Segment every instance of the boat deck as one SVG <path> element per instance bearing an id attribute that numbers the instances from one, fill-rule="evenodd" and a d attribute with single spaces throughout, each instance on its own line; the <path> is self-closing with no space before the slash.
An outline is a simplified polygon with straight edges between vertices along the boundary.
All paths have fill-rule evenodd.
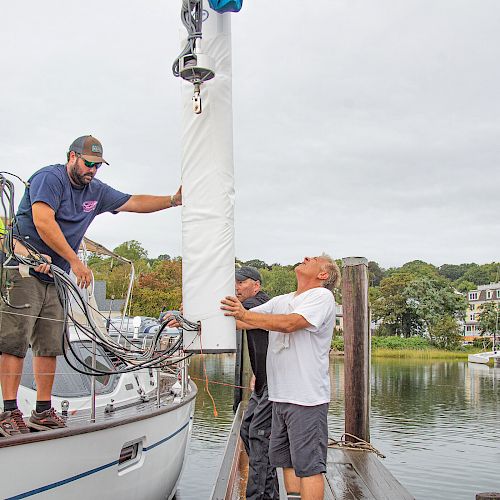
<path id="1" fill-rule="evenodd" d="M 54 439 L 71 435 L 87 433 L 109 427 L 113 427 L 130 422 L 149 418 L 155 414 L 168 412 L 192 400 L 196 395 L 197 389 L 193 382 L 189 382 L 191 390 L 183 399 L 176 398 L 171 394 L 162 394 L 159 406 L 156 397 L 150 397 L 146 402 L 139 399 L 131 403 L 113 407 L 113 411 L 106 411 L 104 406 L 96 408 L 95 422 L 91 421 L 90 410 L 81 410 L 74 414 L 70 411 L 66 421 L 66 428 L 38 432 L 34 430 L 28 434 L 24 434 L 7 438 L 0 437 L 0 448 L 8 447 L 26 443 Z"/>

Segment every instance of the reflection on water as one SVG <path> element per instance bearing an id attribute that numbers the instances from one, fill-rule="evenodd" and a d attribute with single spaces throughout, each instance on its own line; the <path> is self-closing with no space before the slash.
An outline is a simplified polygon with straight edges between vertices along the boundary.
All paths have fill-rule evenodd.
<path id="1" fill-rule="evenodd" d="M 371 430 L 372 443 L 388 457 L 383 462 L 417 499 L 473 499 L 479 491 L 500 491 L 500 369 L 479 365 L 469 365 L 465 362 L 381 359 L 375 358 L 372 363 L 371 386 L 372 395 Z M 199 388 L 191 446 L 177 497 L 181 500 L 209 498 L 214 484 L 231 424 L 233 390 L 230 385 L 211 385 L 210 390 L 217 404 L 218 418 L 213 417 L 213 405 L 200 380 L 196 382 Z M 343 433 L 344 403 L 344 370 L 342 358 L 331 358 L 330 370 L 332 397 L 329 413 L 329 431 L 336 439 Z M 207 355 L 205 360 L 208 379 L 232 385 L 234 370 L 234 355 Z M 192 377 L 202 378 L 203 368 L 200 357 L 196 355 L 191 363 L 190 372 Z"/>

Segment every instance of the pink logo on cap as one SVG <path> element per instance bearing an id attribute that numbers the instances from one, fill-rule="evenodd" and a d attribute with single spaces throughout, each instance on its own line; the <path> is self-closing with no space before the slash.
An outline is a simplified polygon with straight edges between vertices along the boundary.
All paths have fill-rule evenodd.
<path id="1" fill-rule="evenodd" d="M 82 205 L 83 211 L 87 213 L 92 211 L 95 210 L 96 207 L 98 202 L 96 201 L 85 201 Z"/>

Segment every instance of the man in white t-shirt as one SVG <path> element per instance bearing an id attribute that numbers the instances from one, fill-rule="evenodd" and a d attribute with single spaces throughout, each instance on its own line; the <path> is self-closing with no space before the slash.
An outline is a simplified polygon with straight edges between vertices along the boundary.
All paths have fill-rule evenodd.
<path id="1" fill-rule="evenodd" d="M 307 257 L 295 269 L 297 280 L 297 292 L 275 297 L 266 303 L 247 311 L 235 297 L 227 297 L 221 301 L 225 315 L 236 317 L 238 328 L 261 328 L 269 331 L 269 342 L 267 358 L 267 369 L 269 400 L 273 401 L 273 412 L 269 454 L 272 466 L 283 468 L 287 494 L 305 500 L 322 500 L 324 490 L 323 475 L 326 471 L 326 457 L 328 436 L 327 415 L 330 398 L 329 367 L 329 353 L 335 322 L 335 301 L 331 291 L 340 284 L 340 270 L 331 257 L 324 254 L 317 257 Z"/>

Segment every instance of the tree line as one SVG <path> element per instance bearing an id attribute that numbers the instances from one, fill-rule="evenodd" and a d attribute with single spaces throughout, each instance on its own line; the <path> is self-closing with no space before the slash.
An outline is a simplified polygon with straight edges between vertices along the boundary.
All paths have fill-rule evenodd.
<path id="1" fill-rule="evenodd" d="M 398 335 L 406 338 L 418 335 L 427 337 L 436 347 L 453 348 L 459 345 L 463 331 L 462 321 L 466 315 L 468 303 L 467 292 L 483 285 L 499 280 L 500 263 L 495 262 L 481 265 L 473 263 L 456 265 L 452 264 L 445 264 L 439 267 L 416 259 L 398 268 L 383 269 L 375 262 L 369 262 L 370 290 L 369 288 L 372 317 L 378 327 L 376 332 L 380 335 Z M 484 305 L 479 312 L 479 330 L 484 334 L 494 331 L 498 308 L 498 304 L 489 303 Z"/>
<path id="2" fill-rule="evenodd" d="M 458 322 L 464 318 L 467 308 L 466 292 L 478 286 L 499 280 L 500 263 L 478 264 L 445 264 L 438 267 L 420 260 L 416 260 L 399 267 L 384 269 L 375 261 L 370 261 L 368 266 L 370 287 L 369 292 L 372 319 L 377 326 L 377 335 L 395 335 L 403 337 L 421 336 L 429 338 L 435 345 L 448 348 L 455 346 L 459 342 L 463 328 Z M 133 240 L 122 243 L 112 251 L 117 254 L 133 261 L 136 269 L 136 275 L 131 314 L 157 317 L 162 309 L 178 309 L 182 299 L 182 258 L 164 254 L 152 259 L 139 241 Z M 263 278 L 262 287 L 271 297 L 294 291 L 296 287 L 295 265 L 268 264 L 258 259 L 244 261 L 236 258 L 236 265 L 246 265 L 258 268 Z M 96 279 L 107 281 L 107 297 L 121 298 L 125 296 L 128 284 L 129 267 L 111 258 L 92 256 L 88 262 Z M 480 313 L 480 328 L 485 332 L 491 332 L 495 327 L 498 305 L 488 303 Z M 342 302 L 341 291 L 335 293 L 338 304 Z"/>

